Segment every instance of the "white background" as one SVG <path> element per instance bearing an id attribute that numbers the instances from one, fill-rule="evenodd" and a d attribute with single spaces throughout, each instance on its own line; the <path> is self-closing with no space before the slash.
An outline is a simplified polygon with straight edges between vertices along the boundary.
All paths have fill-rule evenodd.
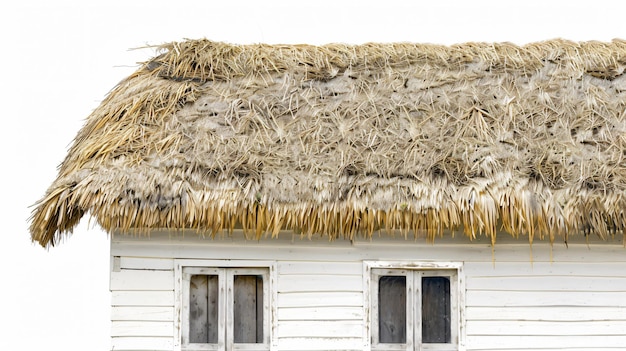
<path id="1" fill-rule="evenodd" d="M 0 95 L 1 191 L 0 298 L 0 350 L 107 350 L 110 346 L 108 271 L 108 236 L 85 218 L 70 237 L 57 247 L 47 250 L 31 243 L 27 229 L 32 204 L 42 196 L 56 175 L 56 167 L 63 159 L 71 142 L 88 115 L 117 83 L 135 70 L 137 62 L 146 60 L 155 53 L 150 49 L 132 50 L 128 49 L 188 38 L 204 38 L 235 43 L 300 43 L 321 44 L 331 42 L 351 43 L 404 41 L 449 44 L 468 41 L 508 41 L 520 44 L 559 37 L 574 40 L 608 40 L 626 37 L 626 2 L 614 0 L 600 1 L 390 1 L 219 1 L 108 1 L 22 1 L 20 5 L 0 5 Z"/>

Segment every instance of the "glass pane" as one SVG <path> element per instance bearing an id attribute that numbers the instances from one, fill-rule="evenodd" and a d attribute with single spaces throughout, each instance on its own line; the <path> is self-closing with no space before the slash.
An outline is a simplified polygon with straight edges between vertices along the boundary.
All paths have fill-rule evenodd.
<path id="1" fill-rule="evenodd" d="M 451 343 L 451 316 L 450 293 L 450 282 L 449 277 L 422 277 L 422 343 Z"/>
<path id="2" fill-rule="evenodd" d="M 218 290 L 218 275 L 193 275 L 190 280 L 190 294 L 189 299 L 190 303 L 189 310 L 189 343 L 218 343 L 218 305 L 219 301 Z"/>
<path id="3" fill-rule="evenodd" d="M 235 275 L 234 279 L 234 343 L 263 343 L 263 279 L 261 275 Z"/>
<path id="4" fill-rule="evenodd" d="M 378 306 L 379 343 L 406 343 L 406 276 L 383 276 L 379 278 Z"/>

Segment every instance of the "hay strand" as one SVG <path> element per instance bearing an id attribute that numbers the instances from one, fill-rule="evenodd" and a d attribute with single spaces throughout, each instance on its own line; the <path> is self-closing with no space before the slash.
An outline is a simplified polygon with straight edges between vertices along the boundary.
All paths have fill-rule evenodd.
<path id="1" fill-rule="evenodd" d="M 622 232 L 625 224 L 626 151 L 626 42 L 617 40 L 609 43 L 554 40 L 521 46 L 505 43 L 469 43 L 450 46 L 415 44 L 309 45 L 234 45 L 203 40 L 192 40 L 159 46 L 160 53 L 112 90 L 78 134 L 46 195 L 35 206 L 30 227 L 32 239 L 44 246 L 53 245 L 89 212 L 104 229 L 126 231 L 132 228 L 193 228 L 213 234 L 241 226 L 249 238 L 276 237 L 281 230 L 297 230 L 304 236 L 326 235 L 330 238 L 369 236 L 379 230 L 433 240 L 448 230 L 460 230 L 471 239 L 484 234 L 494 243 L 500 230 L 532 240 L 593 233 L 603 238 Z"/>

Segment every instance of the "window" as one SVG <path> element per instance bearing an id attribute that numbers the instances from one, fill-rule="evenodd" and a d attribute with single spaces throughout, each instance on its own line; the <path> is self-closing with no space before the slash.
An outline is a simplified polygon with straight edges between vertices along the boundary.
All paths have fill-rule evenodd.
<path id="1" fill-rule="evenodd" d="M 369 283 L 371 348 L 373 350 L 458 350 L 459 340 L 460 311 L 459 264 L 438 264 L 411 265 L 376 263 L 370 263 L 368 267 L 371 273 Z"/>
<path id="2" fill-rule="evenodd" d="M 180 350 L 270 350 L 270 340 L 270 271 L 270 267 L 205 267 L 180 265 L 178 271 L 180 276 L 177 294 L 179 303 L 177 310 L 181 319 L 177 323 L 179 331 L 178 345 Z"/>

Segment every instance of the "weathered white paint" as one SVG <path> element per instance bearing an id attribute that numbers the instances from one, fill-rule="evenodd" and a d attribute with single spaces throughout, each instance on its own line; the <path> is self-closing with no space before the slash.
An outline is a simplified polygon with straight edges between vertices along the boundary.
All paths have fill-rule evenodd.
<path id="1" fill-rule="evenodd" d="M 151 270 L 138 270 L 122 269 L 118 272 L 111 272 L 110 279 L 110 288 L 112 291 L 121 290 L 148 290 L 159 291 L 174 290 L 174 276 L 173 271 Z"/>
<path id="2" fill-rule="evenodd" d="M 170 306 L 136 306 L 113 306 L 111 309 L 111 319 L 114 321 L 163 321 L 172 322 L 174 319 L 174 308 Z"/>
<path id="3" fill-rule="evenodd" d="M 306 307 L 347 307 L 351 306 L 362 307 L 363 305 L 362 292 L 300 292 L 298 293 L 280 293 L 278 296 L 278 307 L 281 308 L 285 307 L 289 308 Z"/>
<path id="4" fill-rule="evenodd" d="M 519 291 L 558 291 L 562 292 L 575 291 L 602 292 L 626 292 L 626 277 L 593 276 L 591 275 L 582 276 L 548 275 L 529 275 L 527 276 L 487 277 L 473 277 L 467 288 L 472 290 L 477 289 L 496 291 L 504 290 L 509 291 L 513 289 Z"/>
<path id="5" fill-rule="evenodd" d="M 324 306 L 326 307 L 283 307 L 278 309 L 278 319 L 281 321 L 297 321 L 302 319 L 302 316 L 307 316 L 307 320 L 314 321 L 318 320 L 325 321 L 345 321 L 363 319 L 364 317 L 363 313 L 364 311 L 362 306 L 350 307 Z"/>
<path id="6" fill-rule="evenodd" d="M 626 307 L 605 306 L 601 307 L 591 306 L 555 306 L 548 308 L 544 306 L 532 307 L 533 306 L 509 307 L 479 307 L 471 306 L 466 308 L 467 319 L 474 321 L 508 321 L 512 320 L 517 321 L 541 321 L 556 322 L 601 321 L 619 321 L 626 320 Z"/>
<path id="7" fill-rule="evenodd" d="M 310 291 L 321 292 L 325 291 L 334 292 L 344 292 L 355 291 L 355 287 L 360 286 L 362 279 L 362 275 L 343 275 L 321 274 L 319 275 L 310 275 L 304 279 L 299 275 L 281 275 L 277 287 L 279 293 L 312 292 Z"/>
<path id="8" fill-rule="evenodd" d="M 284 238 L 245 241 L 240 234 L 222 239 L 203 239 L 191 234 L 154 233 L 148 241 L 135 236 L 114 235 L 110 253 L 120 258 L 111 273 L 112 307 L 112 349 L 117 350 L 173 350 L 176 338 L 176 263 L 185 260 L 209 266 L 244 267 L 262 262 L 273 265 L 272 350 L 362 350 L 369 345 L 367 320 L 369 309 L 365 304 L 368 289 L 364 262 L 451 262 L 461 267 L 464 284 L 464 320 L 461 332 L 465 350 L 582 350 L 621 349 L 626 343 L 626 251 L 621 242 L 570 241 L 569 248 L 557 242 L 552 248 L 545 242 L 536 242 L 531 249 L 522 241 L 500 240 L 494 252 L 485 240 L 470 242 L 464 238 L 438 240 L 435 246 L 420 240 L 376 238 L 372 241 L 358 240 L 353 243 L 343 240 L 331 242 L 288 235 Z"/>
<path id="9" fill-rule="evenodd" d="M 136 337 L 134 336 L 150 337 L 154 336 L 165 337 L 173 337 L 173 330 L 171 322 L 155 321 L 112 321 L 111 334 L 114 337 L 122 336 Z"/>
<path id="10" fill-rule="evenodd" d="M 530 321 L 504 320 L 495 320 L 491 321 L 473 321 L 467 326 L 467 335 L 519 335 L 548 336 L 553 335 L 554 331 L 552 327 L 556 322 L 551 321 Z M 609 321 L 595 321 L 559 322 L 558 324 L 563 327 L 561 331 L 562 335 L 570 336 L 583 335 L 589 335 L 590 331 L 597 331 L 602 330 L 603 335 L 623 335 L 626 331 L 626 321 L 622 320 L 613 320 Z"/>
<path id="11" fill-rule="evenodd" d="M 547 349 L 556 350 L 560 350 L 568 348 L 579 350 L 599 350 L 612 349 L 623 350 L 626 343 L 626 335 L 587 335 L 565 336 L 559 334 L 547 336 L 527 335 L 522 336 L 514 335 L 498 335 L 494 336 L 490 335 L 482 335 L 480 336 L 468 335 L 467 339 L 468 349 L 475 350 L 533 350 L 537 349 L 542 350 Z M 602 331 L 595 331 L 600 334 Z M 566 328 L 562 326 L 560 329 Z"/>
<path id="12" fill-rule="evenodd" d="M 174 259 L 172 258 L 167 259 L 163 258 L 155 258 L 133 257 L 120 257 L 120 268 L 123 269 L 148 270 L 167 270 L 172 271 L 174 268 Z"/>
<path id="13" fill-rule="evenodd" d="M 148 351 L 148 350 L 155 351 L 171 351 L 173 348 L 173 337 L 112 337 L 112 350 L 119 351 L 127 350 Z"/>
<path id="14" fill-rule="evenodd" d="M 165 306 L 174 307 L 174 291 L 136 291 L 116 290 L 112 290 L 111 294 L 112 296 L 112 306 Z"/>
<path id="15" fill-rule="evenodd" d="M 362 342 L 362 338 L 358 337 L 359 338 L 354 337 L 326 338 L 322 337 L 310 338 L 303 337 L 291 338 L 282 338 L 277 350 L 282 351 L 300 350 L 315 351 L 341 350 L 352 351 L 362 351 L 363 349 L 360 345 Z"/>
<path id="16" fill-rule="evenodd" d="M 318 320 L 314 321 L 306 320 L 299 321 L 279 321 L 278 330 L 278 334 L 280 338 L 358 338 L 362 336 L 362 321 L 349 321 L 343 320 L 339 321 L 327 320 Z M 306 319 L 306 315 L 301 318 Z"/>
<path id="17" fill-rule="evenodd" d="M 362 264 L 361 262 L 350 262 L 332 261 L 324 262 L 324 264 L 312 264 L 308 261 L 281 261 L 278 265 L 278 272 L 281 276 L 292 275 L 302 276 L 303 275 L 330 275 L 339 276 L 350 275 L 348 276 L 356 275 L 360 276 L 360 272 Z"/>

